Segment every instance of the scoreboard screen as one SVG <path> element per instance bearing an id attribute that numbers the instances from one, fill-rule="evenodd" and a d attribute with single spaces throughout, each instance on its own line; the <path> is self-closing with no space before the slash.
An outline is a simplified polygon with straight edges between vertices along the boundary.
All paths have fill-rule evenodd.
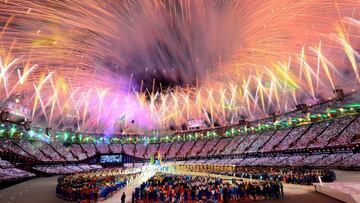
<path id="1" fill-rule="evenodd" d="M 191 119 L 193 120 L 188 120 L 188 127 L 189 129 L 196 128 L 202 128 L 206 127 L 206 125 L 204 119 Z"/>
<path id="2" fill-rule="evenodd" d="M 6 104 L 6 108 L 8 109 L 10 113 L 14 115 L 19 116 L 26 118 L 31 118 L 31 109 L 25 106 L 14 102 L 8 101 Z"/>
<path id="3" fill-rule="evenodd" d="M 123 156 L 120 154 L 116 155 L 101 155 L 100 157 L 100 161 L 99 159 L 100 164 L 122 164 L 123 162 Z"/>

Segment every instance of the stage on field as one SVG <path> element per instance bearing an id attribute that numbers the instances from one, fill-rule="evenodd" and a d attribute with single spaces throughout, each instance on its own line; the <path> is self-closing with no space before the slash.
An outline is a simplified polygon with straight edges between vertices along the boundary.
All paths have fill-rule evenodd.
<path id="1" fill-rule="evenodd" d="M 332 183 L 319 183 L 315 184 L 315 187 L 316 191 L 329 196 L 348 203 L 356 203 L 360 202 L 360 182 L 336 182 Z"/>

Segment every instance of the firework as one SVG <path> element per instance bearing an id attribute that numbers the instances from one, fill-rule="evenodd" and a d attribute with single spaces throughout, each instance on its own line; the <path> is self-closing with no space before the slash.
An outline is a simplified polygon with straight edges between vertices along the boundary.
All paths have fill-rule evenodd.
<path id="1" fill-rule="evenodd" d="M 62 128 L 76 123 L 77 130 L 99 131 L 123 129 L 141 129 L 168 128 L 173 125 L 179 126 L 192 118 L 204 118 L 211 125 L 218 123 L 224 125 L 238 122 L 243 117 L 251 120 L 263 117 L 270 113 L 290 111 L 297 103 L 314 102 L 331 97 L 334 88 L 342 88 L 347 91 L 355 89 L 360 80 L 358 67 L 359 59 L 360 4 L 357 0 L 341 1 L 278 1 L 274 0 L 264 1 L 181 0 L 127 1 L 116 2 L 108 0 L 54 0 L 50 1 L 32 0 L 11 0 L 1 3 L 0 64 L 0 94 L 3 101 L 20 92 L 28 95 L 34 124 Z"/>

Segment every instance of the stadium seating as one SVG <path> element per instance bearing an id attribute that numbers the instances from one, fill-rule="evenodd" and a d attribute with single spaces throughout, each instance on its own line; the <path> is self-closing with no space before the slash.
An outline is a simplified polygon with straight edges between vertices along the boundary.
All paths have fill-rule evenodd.
<path id="1" fill-rule="evenodd" d="M 172 144 L 167 155 L 166 156 L 166 157 L 173 158 L 176 156 L 178 151 L 179 151 L 183 144 L 182 142 L 176 142 L 172 143 Z"/>
<path id="2" fill-rule="evenodd" d="M 95 147 L 100 153 L 105 154 L 109 153 L 110 151 L 109 144 L 99 143 L 101 144 L 95 144 Z"/>
<path id="3" fill-rule="evenodd" d="M 293 129 L 292 130 L 282 141 L 275 149 L 277 151 L 285 150 L 289 149 L 289 148 L 298 138 L 302 136 L 304 132 L 305 132 L 309 129 L 309 125 L 305 125 L 305 126 L 298 127 Z"/>
<path id="4" fill-rule="evenodd" d="M 145 158 L 149 159 L 149 158 L 157 152 L 159 145 L 160 144 L 148 144 L 147 147 L 145 155 Z"/>
<path id="5" fill-rule="evenodd" d="M 109 146 L 112 153 L 121 153 L 122 151 L 122 144 L 110 144 L 110 146 Z"/>
<path id="6" fill-rule="evenodd" d="M 284 130 L 280 130 L 275 133 L 264 145 L 260 150 L 262 152 L 268 152 L 273 150 L 274 146 L 278 144 L 289 132 L 290 134 L 291 129 L 286 129 Z"/>
<path id="7" fill-rule="evenodd" d="M 185 157 L 190 155 L 189 153 L 190 151 L 193 147 L 196 142 L 197 141 L 187 141 L 189 142 L 185 142 L 179 150 L 177 155 L 175 156 L 178 157 Z"/>
<path id="8" fill-rule="evenodd" d="M 96 149 L 94 144 L 90 144 L 91 143 L 87 144 L 81 144 L 80 148 L 84 149 L 87 156 L 90 157 L 96 154 Z M 83 151 L 82 149 L 81 151 Z"/>
<path id="9" fill-rule="evenodd" d="M 219 141 L 218 139 L 214 140 L 209 140 L 206 142 L 204 144 L 202 148 L 202 149 L 199 150 L 197 154 L 199 156 L 205 156 L 210 155 L 215 148 L 215 147 Z"/>
<path id="10" fill-rule="evenodd" d="M 166 154 L 169 150 L 171 145 L 173 144 L 171 143 L 161 143 L 160 142 L 159 151 L 162 156 L 166 156 Z"/>
<path id="11" fill-rule="evenodd" d="M 134 155 L 135 145 L 133 144 L 123 144 L 123 149 L 125 153 L 130 155 Z"/>
<path id="12" fill-rule="evenodd" d="M 357 116 L 352 122 L 345 130 L 341 132 L 339 136 L 335 137 L 335 139 L 330 139 L 328 146 L 340 146 L 350 144 L 355 135 L 358 135 L 360 131 L 360 116 Z"/>
<path id="13" fill-rule="evenodd" d="M 137 157 L 141 157 L 141 159 L 144 155 L 146 151 L 147 145 L 143 143 L 139 144 L 136 144 L 135 147 L 135 156 Z"/>
<path id="14" fill-rule="evenodd" d="M 83 160 L 87 158 L 86 152 L 87 151 L 80 146 L 82 145 L 76 144 L 75 144 L 70 147 L 70 148 L 72 152 L 78 159 L 79 160 Z"/>
<path id="15" fill-rule="evenodd" d="M 318 147 L 322 147 L 326 146 L 330 139 L 331 139 L 338 135 L 341 131 L 347 127 L 354 118 L 353 116 L 349 116 L 349 117 L 334 120 L 328 128 L 319 136 L 317 136 L 315 140 L 308 146 L 309 148 Z"/>
<path id="16" fill-rule="evenodd" d="M 331 124 L 331 121 L 325 121 L 327 122 L 322 122 L 313 124 L 308 131 L 304 133 L 304 134 L 296 143 L 291 149 L 302 149 L 306 147 L 318 136 Z"/>
<path id="17" fill-rule="evenodd" d="M 58 142 L 51 142 L 52 147 L 66 159 L 66 161 L 76 161 L 76 160 L 69 149 L 70 148 L 65 147 L 62 143 Z"/>
<path id="18" fill-rule="evenodd" d="M 246 150 L 247 153 L 257 152 L 275 133 L 274 131 L 267 131 L 269 132 L 265 132 L 259 135 L 258 137 L 249 148 L 249 149 Z"/>
<path id="19" fill-rule="evenodd" d="M 356 168 L 360 167 L 360 156 L 358 144 L 360 143 L 360 116 L 353 114 L 324 120 L 317 120 L 313 123 L 308 123 L 302 126 L 282 127 L 276 130 L 272 129 L 261 132 L 249 131 L 245 134 L 236 135 L 227 133 L 226 136 L 216 137 L 207 139 L 203 138 L 197 140 L 192 137 L 190 141 L 175 141 L 156 143 L 100 143 L 93 142 L 85 143 L 74 143 L 70 144 L 48 139 L 16 139 L 0 138 L 0 153 L 9 156 L 13 156 L 20 160 L 29 159 L 39 164 L 32 167 L 36 171 L 51 174 L 63 174 L 89 171 L 102 166 L 90 164 L 94 163 L 96 154 L 121 153 L 123 152 L 128 155 L 148 159 L 137 163 L 126 163 L 123 167 L 130 168 L 143 167 L 158 150 L 162 158 L 168 163 L 232 165 L 242 167 L 255 167 L 259 166 L 266 167 L 317 167 Z M 16 179 L 16 177 L 31 177 L 35 175 L 11 165 L 2 159 L 0 163 L 4 176 L 7 171 L 13 175 L 2 179 Z M 315 111 L 323 111 L 326 107 L 311 107 Z M 86 164 L 79 164 L 78 161 L 89 161 L 93 162 Z M 203 136 L 206 134 L 197 134 Z"/>
<path id="20" fill-rule="evenodd" d="M 220 139 L 218 143 L 212 148 L 211 153 L 208 154 L 211 155 L 217 155 L 221 154 L 222 150 L 223 152 L 225 148 L 229 148 L 227 146 L 232 139 L 233 138 L 222 138 L 224 139 Z"/>
<path id="21" fill-rule="evenodd" d="M 244 137 L 242 136 L 236 136 L 238 137 L 234 137 L 230 142 L 229 140 L 229 144 L 225 147 L 221 153 L 222 154 L 231 154 L 236 147 L 244 140 Z"/>
<path id="22" fill-rule="evenodd" d="M 24 178 L 33 177 L 36 175 L 34 174 L 17 168 L 12 164 L 8 161 L 0 159 L 0 181 L 11 181 L 20 179 Z"/>

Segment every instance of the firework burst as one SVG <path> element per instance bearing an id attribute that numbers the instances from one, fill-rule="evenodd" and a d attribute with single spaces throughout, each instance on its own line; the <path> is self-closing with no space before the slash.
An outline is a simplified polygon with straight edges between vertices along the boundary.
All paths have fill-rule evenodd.
<path id="1" fill-rule="evenodd" d="M 313 102 L 330 97 L 334 88 L 342 88 L 349 92 L 360 82 L 359 61 L 360 4 L 357 0 L 341 1 L 319 1 L 315 0 L 299 1 L 262 1 L 182 0 L 126 1 L 116 2 L 108 0 L 54 0 L 50 1 L 32 0 L 8 0 L 0 4 L 1 24 L 0 42 L 1 70 L 0 94 L 3 101 L 20 92 L 28 95 L 35 123 L 59 128 L 67 126 L 71 117 L 76 121 L 78 130 L 100 131 L 116 128 L 113 123 L 118 123 L 123 128 L 149 129 L 158 128 L 167 128 L 172 125 L 180 125 L 190 119 L 203 117 L 210 125 L 235 123 L 241 118 L 256 119 L 265 116 L 269 113 L 290 111 L 296 103 Z"/>

